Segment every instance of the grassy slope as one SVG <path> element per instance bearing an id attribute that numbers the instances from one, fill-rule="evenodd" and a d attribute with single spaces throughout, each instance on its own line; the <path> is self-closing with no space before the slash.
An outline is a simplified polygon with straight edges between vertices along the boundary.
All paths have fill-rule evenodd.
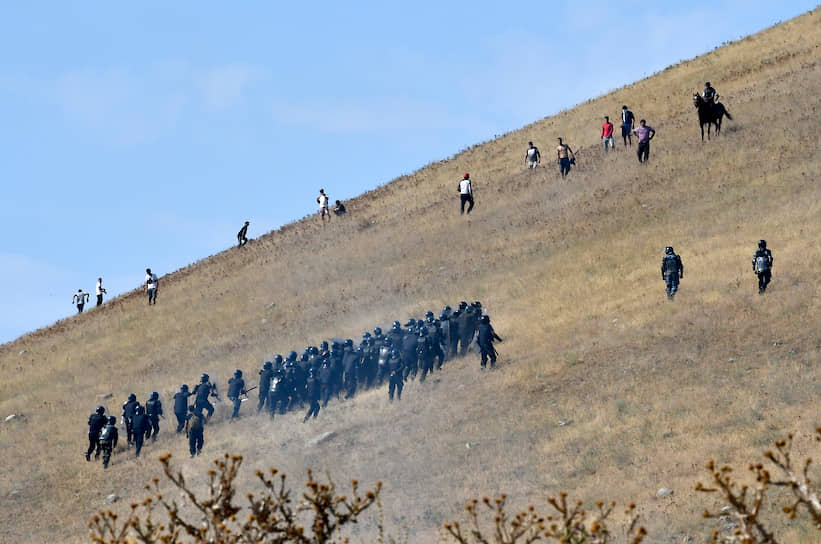
<path id="1" fill-rule="evenodd" d="M 250 416 L 232 427 L 220 422 L 206 431 L 208 457 L 225 450 L 245 454 L 249 467 L 277 466 L 297 476 L 307 467 L 329 470 L 338 479 L 384 480 L 387 523 L 409 525 L 417 540 L 430 541 L 435 527 L 455 515 L 470 496 L 501 491 L 538 503 L 563 488 L 581 497 L 637 501 L 655 543 L 702 531 L 698 514 L 709 502 L 690 491 L 707 457 L 744 463 L 784 428 L 807 435 L 819 393 L 818 227 L 821 223 L 818 140 L 820 12 L 815 11 L 433 165 L 351 201 L 350 216 L 324 229 L 311 217 L 254 241 L 242 251 L 229 250 L 164 278 L 157 307 L 146 308 L 142 296 L 130 295 L 0 347 L 0 414 L 23 413 L 25 420 L 0 425 L 0 541 L 82 540 L 86 521 L 111 491 L 132 500 L 142 496 L 141 485 L 158 472 L 157 453 L 170 450 L 195 482 L 209 461 L 184 461 L 186 445 L 166 432 L 139 463 L 121 454 L 107 474 L 82 460 L 86 417 L 99 393 L 114 392 L 113 411 L 131 390 L 140 398 L 157 389 L 167 402 L 175 387 L 207 371 L 224 383 L 235 367 L 254 375 L 265 354 L 281 352 L 332 336 L 354 336 L 371 327 L 466 299 L 483 299 L 506 342 L 500 346 L 503 365 L 498 372 L 480 376 L 474 359 L 458 360 L 427 384 L 410 383 L 403 403 L 388 406 L 383 390 L 330 406 L 312 426 L 301 426 L 299 413 L 272 422 Z M 623 102 L 658 130 L 650 164 L 639 166 L 631 149 L 603 156 L 598 146 L 598 127 L 605 112 L 615 117 Z M 706 78 L 715 81 L 736 121 L 725 121 L 725 134 L 702 145 L 689 96 Z M 658 270 L 662 247 L 672 243 L 681 254 L 687 271 L 676 303 L 666 303 Z M 767 237 L 775 256 L 774 283 L 765 298 L 757 297 L 749 262 L 756 240 Z M 581 150 L 579 166 L 564 183 L 548 159 L 557 135 Z M 457 215 L 456 183 L 464 170 L 474 174 L 477 206 L 470 218 Z M 541 146 L 548 169 L 524 172 L 521 157 L 530 138 Z M 338 431 L 338 438 L 318 448 L 304 448 L 304 441 L 324 429 Z M 670 500 L 651 499 L 662 486 L 677 490 Z M 790 541 L 811 541 L 794 530 Z"/>

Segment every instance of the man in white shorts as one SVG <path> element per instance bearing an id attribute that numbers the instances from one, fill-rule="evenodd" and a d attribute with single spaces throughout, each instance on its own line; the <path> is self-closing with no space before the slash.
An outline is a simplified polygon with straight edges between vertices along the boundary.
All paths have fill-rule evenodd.
<path id="1" fill-rule="evenodd" d="M 537 147 L 531 141 L 525 155 L 526 162 L 529 169 L 534 169 L 539 166 L 540 160 L 540 153 Z"/>
<path id="2" fill-rule="evenodd" d="M 152 303 L 156 306 L 156 301 L 158 286 L 158 279 L 156 274 L 152 273 L 151 269 L 147 267 L 146 271 L 145 284 L 145 288 L 148 295 L 148 302 L 150 306 Z"/>

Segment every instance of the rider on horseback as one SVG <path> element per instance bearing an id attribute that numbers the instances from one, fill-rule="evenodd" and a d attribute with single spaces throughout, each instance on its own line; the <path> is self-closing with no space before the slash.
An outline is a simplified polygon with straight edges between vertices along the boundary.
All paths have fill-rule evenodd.
<path id="1" fill-rule="evenodd" d="M 712 87 L 709 81 L 705 83 L 705 88 L 702 94 L 704 101 L 708 103 L 710 106 L 714 106 L 718 100 L 719 96 L 716 90 Z"/>

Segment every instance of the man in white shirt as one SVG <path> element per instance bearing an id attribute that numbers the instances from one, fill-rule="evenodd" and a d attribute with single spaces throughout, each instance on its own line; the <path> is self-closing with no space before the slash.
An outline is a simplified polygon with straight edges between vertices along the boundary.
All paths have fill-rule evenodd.
<path id="1" fill-rule="evenodd" d="M 468 215 L 474 207 L 474 202 L 472 190 L 472 186 L 469 173 L 465 173 L 463 178 L 459 184 L 459 189 L 461 204 L 460 213 L 465 214 L 465 204 L 469 203 L 467 211 Z"/>
<path id="2" fill-rule="evenodd" d="M 327 216 L 329 223 L 331 219 L 328 205 L 329 201 L 329 197 L 325 194 L 324 189 L 320 189 L 320 194 L 316 199 L 319 206 L 319 211 L 321 220 L 324 224 L 325 217 Z"/>
<path id="3" fill-rule="evenodd" d="M 76 306 L 79 314 L 83 312 L 84 304 L 88 301 L 90 294 L 86 293 L 81 289 L 78 289 L 78 292 L 74 294 L 72 299 L 72 303 L 77 305 Z"/>
<path id="4" fill-rule="evenodd" d="M 150 306 L 152 303 L 156 306 L 156 300 L 158 288 L 158 279 L 156 274 L 152 273 L 151 269 L 147 267 L 146 271 L 145 284 L 145 288 L 148 295 L 148 302 Z"/>
<path id="5" fill-rule="evenodd" d="M 95 290 L 97 299 L 96 306 L 98 307 L 102 305 L 103 299 L 103 294 L 107 293 L 105 289 L 102 286 L 102 278 L 98 278 L 98 282 L 97 282 Z"/>

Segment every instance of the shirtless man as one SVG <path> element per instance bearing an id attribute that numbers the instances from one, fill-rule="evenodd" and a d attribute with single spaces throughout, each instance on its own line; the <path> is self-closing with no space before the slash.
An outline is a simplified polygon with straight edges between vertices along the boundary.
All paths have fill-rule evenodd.
<path id="1" fill-rule="evenodd" d="M 324 189 L 320 189 L 320 194 L 316 200 L 319 205 L 319 210 L 321 221 L 324 223 L 326 215 L 329 223 L 331 219 L 328 205 L 329 201 L 329 197 L 325 194 Z"/>
<path id="2" fill-rule="evenodd" d="M 570 170 L 571 160 L 576 160 L 572 150 L 568 145 L 563 143 L 562 138 L 558 137 L 558 144 L 556 149 L 557 153 L 557 161 L 560 166 L 561 177 L 564 179 Z"/>

